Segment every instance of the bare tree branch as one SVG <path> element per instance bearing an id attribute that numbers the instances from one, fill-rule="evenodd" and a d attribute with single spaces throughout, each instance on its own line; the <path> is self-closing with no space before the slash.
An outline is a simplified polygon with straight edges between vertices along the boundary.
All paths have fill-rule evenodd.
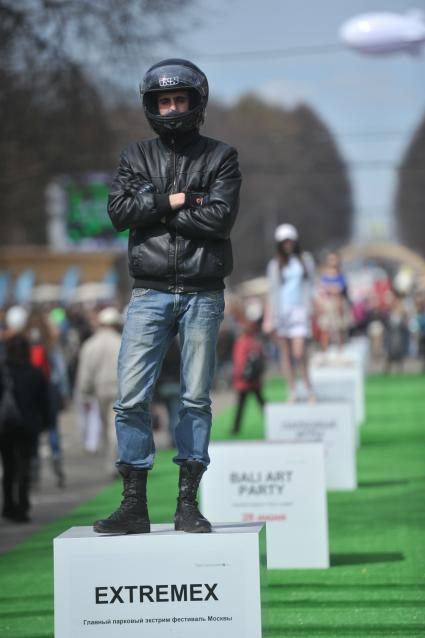
<path id="1" fill-rule="evenodd" d="M 189 8 L 195 0 L 49 0 L 0 0 L 0 117 L 2 124 L 0 152 L 4 167 L 0 172 L 0 187 L 2 194 L 2 232 L 0 241 L 41 242 L 45 241 L 44 204 L 44 189 L 49 180 L 61 173 L 74 174 L 89 170 L 109 170 L 115 162 L 115 141 L 108 117 L 105 98 L 99 89 L 107 85 L 110 92 L 113 78 L 128 72 L 134 60 L 144 60 L 156 48 L 164 36 L 169 43 L 172 19 Z"/>

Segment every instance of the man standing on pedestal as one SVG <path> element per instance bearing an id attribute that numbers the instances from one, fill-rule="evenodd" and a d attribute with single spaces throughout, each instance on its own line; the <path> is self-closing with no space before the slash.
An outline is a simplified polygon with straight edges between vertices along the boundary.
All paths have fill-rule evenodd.
<path id="1" fill-rule="evenodd" d="M 219 141 L 199 135 L 199 128 L 203 122 L 208 98 L 208 79 L 197 66 L 187 60 L 167 59 L 151 67 L 146 74 L 140 89 L 147 121 L 159 137 L 132 144 L 123 151 L 109 197 L 108 212 L 117 231 L 129 229 L 129 256 L 130 272 L 135 281 L 124 327 L 118 365 L 118 398 L 115 408 L 119 458 L 116 464 L 124 482 L 123 502 L 109 518 L 95 522 L 94 531 L 101 533 L 142 533 L 151 531 L 146 499 L 147 474 L 153 465 L 155 452 L 151 426 L 150 403 L 164 356 L 175 335 L 179 335 L 181 351 L 181 406 L 179 422 L 175 431 L 177 453 L 174 460 L 180 467 L 175 529 L 190 532 L 211 532 L 211 525 L 198 510 L 196 496 L 201 477 L 209 462 L 208 449 L 211 425 L 210 389 L 214 374 L 216 342 L 224 308 L 223 279 L 232 271 L 232 252 L 229 234 L 237 216 L 241 178 L 235 149 Z"/>

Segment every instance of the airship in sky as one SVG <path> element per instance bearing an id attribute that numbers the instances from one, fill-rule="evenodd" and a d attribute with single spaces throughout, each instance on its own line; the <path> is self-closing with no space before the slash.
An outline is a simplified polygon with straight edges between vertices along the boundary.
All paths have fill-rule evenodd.
<path id="1" fill-rule="evenodd" d="M 407 52 L 414 55 L 420 53 L 421 47 L 425 41 L 425 13 L 419 10 L 412 10 L 404 14 L 385 12 L 361 14 L 350 19 L 341 26 L 339 34 L 344 44 L 353 49 L 366 54 L 381 55 L 403 52 Z"/>

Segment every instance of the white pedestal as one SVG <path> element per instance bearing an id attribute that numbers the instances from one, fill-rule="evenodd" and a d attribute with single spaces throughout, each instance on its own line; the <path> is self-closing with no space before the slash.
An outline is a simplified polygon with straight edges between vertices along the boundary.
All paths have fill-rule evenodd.
<path id="1" fill-rule="evenodd" d="M 350 366 L 320 366 L 310 365 L 310 377 L 315 393 L 319 400 L 341 401 L 342 400 L 351 401 L 354 409 L 354 417 L 356 425 L 361 425 L 365 419 L 365 402 L 364 379 L 363 371 L 360 365 L 354 364 Z"/>
<path id="2" fill-rule="evenodd" d="M 319 402 L 315 404 L 301 403 L 290 404 L 286 403 L 268 403 L 265 408 L 266 436 L 267 440 L 272 441 L 310 442 L 315 441 L 324 442 L 325 450 L 326 487 L 330 490 L 354 490 L 357 486 L 356 461 L 356 439 L 357 429 L 354 423 L 352 406 L 346 402 Z"/>
<path id="3" fill-rule="evenodd" d="M 370 356 L 370 342 L 368 337 L 362 336 L 352 338 L 345 346 L 344 349 L 344 353 L 348 359 L 351 359 L 360 364 L 364 373 L 367 374 L 369 364 Z"/>
<path id="4" fill-rule="evenodd" d="M 153 525 L 152 534 L 139 535 L 101 536 L 94 533 L 91 527 L 75 527 L 54 539 L 55 638 L 120 638 L 163 638 L 167 636 L 178 638 L 233 638 L 240 635 L 249 638 L 262 638 L 262 626 L 260 583 L 261 570 L 265 563 L 265 527 L 260 524 L 243 525 L 229 524 L 215 527 L 212 534 L 189 534 L 174 531 L 171 525 Z"/>
<path id="5" fill-rule="evenodd" d="M 233 520 L 243 522 L 267 522 L 267 566 L 272 569 L 293 568 L 325 568 L 329 566 L 328 536 L 324 457 L 323 443 L 273 443 L 262 441 L 247 441 L 245 442 L 213 443 L 208 450 L 212 461 L 201 482 L 201 497 L 203 513 L 212 521 Z"/>
<path id="6" fill-rule="evenodd" d="M 354 337 L 341 348 L 334 346 L 330 346 L 326 352 L 315 352 L 310 359 L 311 366 L 335 366 L 340 367 L 358 365 L 361 369 L 364 375 L 367 371 L 369 362 L 369 340 L 365 337 Z"/>

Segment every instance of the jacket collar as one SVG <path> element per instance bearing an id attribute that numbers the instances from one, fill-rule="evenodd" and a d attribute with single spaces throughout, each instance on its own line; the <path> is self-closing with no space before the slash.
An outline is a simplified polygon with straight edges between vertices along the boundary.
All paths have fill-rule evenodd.
<path id="1" fill-rule="evenodd" d="M 193 130 L 180 133 L 176 132 L 171 132 L 164 135 L 160 137 L 161 142 L 167 149 L 171 149 L 178 152 L 182 152 L 186 148 L 193 145 L 198 141 L 200 137 L 199 130 L 195 129 Z"/>

